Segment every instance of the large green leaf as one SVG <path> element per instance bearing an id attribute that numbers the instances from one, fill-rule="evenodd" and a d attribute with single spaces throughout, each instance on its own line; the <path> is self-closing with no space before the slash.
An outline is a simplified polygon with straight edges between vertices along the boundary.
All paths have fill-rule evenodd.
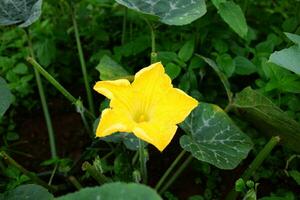
<path id="1" fill-rule="evenodd" d="M 77 192 L 70 194 L 57 198 L 55 199 L 60 200 L 103 200 L 158 200 L 162 200 L 162 199 L 154 190 L 147 186 L 140 184 L 132 183 L 128 183 L 130 184 L 117 182 L 116 183 L 112 183 L 106 184 L 100 187 L 86 188 L 83 189 Z"/>
<path id="2" fill-rule="evenodd" d="M 0 119 L 9 107 L 13 100 L 13 96 L 10 91 L 6 82 L 3 78 L 0 77 L 0 108 Z"/>
<path id="3" fill-rule="evenodd" d="M 100 79 L 103 80 L 113 80 L 121 78 L 125 78 L 129 76 L 129 73 L 120 65 L 108 56 L 106 55 L 104 55 L 101 59 L 99 64 L 96 67 L 100 74 Z"/>
<path id="4" fill-rule="evenodd" d="M 300 45 L 300 35 L 289 33 L 285 33 L 286 36 L 293 42 L 298 45 Z"/>
<path id="5" fill-rule="evenodd" d="M 161 22 L 171 25 L 183 25 L 188 24 L 201 17 L 206 13 L 206 7 L 205 0 L 178 0 L 174 1 L 164 0 L 115 0 L 119 3 L 127 7 L 140 12 L 148 14 L 155 15 L 159 17 Z"/>
<path id="6" fill-rule="evenodd" d="M 27 185 L 22 185 L 13 190 L 3 193 L 5 194 L 0 195 L 0 200 L 51 200 L 54 198 L 52 194 L 47 191 L 48 190 L 38 185 L 32 184 L 25 184 Z"/>
<path id="7" fill-rule="evenodd" d="M 300 47 L 299 45 L 295 45 L 290 47 L 279 51 L 274 51 L 276 52 L 272 53 L 269 59 L 269 61 L 278 65 L 295 73 L 300 75 Z"/>
<path id="8" fill-rule="evenodd" d="M 186 133 L 190 133 L 189 135 L 185 135 L 180 138 L 180 144 L 185 150 L 191 152 L 194 157 L 198 159 L 212 164 L 221 169 L 233 169 L 245 158 L 252 147 L 252 143 L 248 136 L 243 133 L 233 122 L 221 108 L 216 105 L 204 103 L 201 103 L 180 126 Z"/>
<path id="9" fill-rule="evenodd" d="M 243 38 L 246 38 L 248 30 L 248 28 L 245 17 L 242 10 L 241 10 L 240 6 L 231 1 L 225 1 L 227 2 L 219 1 L 217 7 L 219 13 L 222 18 L 238 35 Z"/>
<path id="10" fill-rule="evenodd" d="M 30 25 L 34 22 L 39 18 L 41 14 L 42 0 L 1 0 L 0 3 L 0 25 L 6 25 L 19 24 L 20 27 L 26 27 Z"/>
<path id="11" fill-rule="evenodd" d="M 262 133 L 267 133 L 272 135 L 276 135 L 280 136 L 282 142 L 289 147 L 298 152 L 300 152 L 299 143 L 300 145 L 300 124 L 291 118 L 284 112 L 278 107 L 269 99 L 258 92 L 253 90 L 249 86 L 236 95 L 234 102 L 234 106 L 246 120 L 250 121 L 255 126 L 260 129 Z"/>

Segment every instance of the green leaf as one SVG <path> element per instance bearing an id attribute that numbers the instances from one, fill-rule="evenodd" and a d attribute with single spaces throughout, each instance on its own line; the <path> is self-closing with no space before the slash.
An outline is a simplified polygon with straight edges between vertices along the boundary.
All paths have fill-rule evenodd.
<path id="1" fill-rule="evenodd" d="M 225 73 L 227 77 L 231 77 L 234 72 L 236 67 L 235 64 L 234 60 L 233 60 L 229 54 L 225 54 L 221 55 L 217 56 L 217 57 L 216 61 L 220 69 Z"/>
<path id="2" fill-rule="evenodd" d="M 149 36 L 145 35 L 141 35 L 141 36 L 135 38 L 129 42 L 121 46 L 114 47 L 114 51 L 116 55 L 120 57 L 121 56 L 127 57 L 137 55 L 137 54 L 142 52 L 152 45 L 151 44 Z"/>
<path id="3" fill-rule="evenodd" d="M 14 69 L 12 70 L 14 73 L 24 75 L 22 74 L 27 74 L 28 70 L 27 64 L 26 66 L 24 63 L 18 63 Z"/>
<path id="4" fill-rule="evenodd" d="M 130 133 L 121 132 L 119 133 L 120 132 L 101 138 L 101 140 L 108 142 L 118 143 L 121 142 L 125 145 L 127 149 L 134 151 L 138 150 L 139 146 L 139 140 L 134 134 Z M 98 122 L 97 123 L 98 125 Z"/>
<path id="5" fill-rule="evenodd" d="M 48 190 L 38 185 L 32 184 L 25 184 L 27 185 L 22 185 L 11 191 L 6 192 L 4 193 L 2 199 L 0 195 L 0 199 L 11 200 L 51 200 L 54 198 L 52 194 L 47 191 Z"/>
<path id="6" fill-rule="evenodd" d="M 0 78 L 0 109 L 0 118 L 1 118 L 9 107 L 13 100 L 13 96 L 10 91 L 6 82 L 1 76 Z"/>
<path id="7" fill-rule="evenodd" d="M 295 45 L 288 48 L 284 49 L 280 51 L 276 51 L 270 55 L 269 61 L 278 65 L 295 73 L 300 75 L 300 47 L 299 45 Z"/>
<path id="8" fill-rule="evenodd" d="M 293 74 L 285 74 L 283 73 L 278 76 L 274 75 L 274 78 L 269 81 L 265 86 L 264 88 L 263 88 L 266 93 L 275 89 L 280 91 L 283 92 L 300 93 L 300 79 L 297 75 Z"/>
<path id="9" fill-rule="evenodd" d="M 217 8 L 220 15 L 225 22 L 241 37 L 244 38 L 246 38 L 248 30 L 248 29 L 245 17 L 242 10 L 241 10 L 240 6 L 231 1 L 227 1 L 225 2 L 221 2 Z"/>
<path id="10" fill-rule="evenodd" d="M 239 192 L 241 192 L 245 190 L 246 188 L 246 186 L 244 180 L 241 178 L 239 178 L 235 183 L 235 190 Z"/>
<path id="11" fill-rule="evenodd" d="M 145 0 L 147 1 L 141 0 L 115 0 L 119 3 L 127 7 L 136 11 L 157 16 L 159 17 L 161 22 L 170 25 L 184 25 L 188 24 L 201 17 L 206 13 L 206 7 L 205 0 L 179 0 L 175 1 L 163 0 Z"/>
<path id="12" fill-rule="evenodd" d="M 193 70 L 188 70 L 181 78 L 179 84 L 179 88 L 185 91 L 187 91 L 191 89 L 196 89 L 198 86 L 198 84 L 196 76 Z"/>
<path id="13" fill-rule="evenodd" d="M 120 65 L 108 56 L 106 55 L 105 55 L 101 58 L 100 62 L 96 67 L 96 68 L 100 73 L 100 79 L 103 80 L 113 80 L 121 78 L 124 78 L 129 76 L 129 73 Z"/>
<path id="14" fill-rule="evenodd" d="M 55 59 L 56 55 L 56 48 L 55 43 L 53 39 L 45 38 L 45 39 L 39 42 L 34 45 L 34 48 L 37 53 L 37 58 L 41 65 L 46 67 L 50 65 L 53 60 Z"/>
<path id="15" fill-rule="evenodd" d="M 189 135 L 185 135 L 180 138 L 180 143 L 183 149 L 192 153 L 193 156 L 199 160 L 207 162 L 221 169 L 233 169 L 245 158 L 252 147 L 252 143 L 248 136 L 243 133 L 232 121 L 222 109 L 216 105 L 204 103 L 201 103 L 180 126 Z"/>
<path id="16" fill-rule="evenodd" d="M 173 63 L 168 63 L 165 67 L 166 72 L 170 77 L 172 80 L 176 78 L 180 73 L 181 72 L 181 68 L 177 65 Z"/>
<path id="17" fill-rule="evenodd" d="M 300 172 L 296 170 L 291 170 L 288 172 L 291 177 L 296 181 L 299 186 L 300 186 Z"/>
<path id="18" fill-rule="evenodd" d="M 145 185 L 134 183 L 128 183 L 130 184 L 124 183 L 116 182 L 114 183 L 109 183 L 104 185 L 100 187 L 93 187 L 81 189 L 80 191 L 74 193 L 68 194 L 64 196 L 56 198 L 56 200 L 101 200 L 137 200 L 162 200 L 162 199 L 154 190 L 149 187 Z"/>
<path id="19" fill-rule="evenodd" d="M 194 43 L 195 43 L 193 39 L 188 41 L 182 46 L 183 47 L 179 50 L 178 55 L 178 56 L 182 61 L 187 62 L 192 56 L 194 52 Z"/>
<path id="20" fill-rule="evenodd" d="M 253 90 L 249 87 L 244 89 L 244 90 L 237 94 L 233 104 L 234 107 L 238 109 L 238 110 L 245 120 L 247 120 L 253 124 L 253 125 L 261 130 L 261 133 L 269 134 L 280 137 L 282 143 L 295 151 L 300 152 L 299 146 L 300 140 L 300 124 L 291 118 L 284 112 L 278 107 L 269 99 L 258 92 Z"/>
<path id="21" fill-rule="evenodd" d="M 217 39 L 213 39 L 212 42 L 212 44 L 214 48 L 215 49 L 221 54 L 223 54 L 227 52 L 229 48 L 228 49 L 228 44 L 223 41 L 224 40 Z"/>
<path id="22" fill-rule="evenodd" d="M 204 60 L 209 66 L 213 68 L 213 69 L 217 74 L 221 81 L 226 91 L 228 98 L 231 99 L 233 95 L 230 88 L 230 84 L 227 78 L 223 72 L 222 73 L 216 63 L 212 60 L 203 56 L 199 55 L 196 56 L 198 56 Z"/>
<path id="23" fill-rule="evenodd" d="M 236 74 L 243 75 L 249 75 L 255 72 L 256 72 L 256 67 L 251 61 L 246 58 L 241 56 L 238 56 L 234 58 L 235 66 L 236 66 L 235 71 Z"/>
<path id="24" fill-rule="evenodd" d="M 285 33 L 286 36 L 293 42 L 298 45 L 300 45 L 300 36 L 295 34 L 289 33 Z"/>
<path id="25" fill-rule="evenodd" d="M 221 3 L 224 3 L 228 0 L 212 0 L 212 2 L 217 9 L 219 9 L 219 7 Z"/>
<path id="26" fill-rule="evenodd" d="M 30 25 L 34 22 L 39 18 L 41 14 L 42 0 L 3 0 L 1 1 L 0 2 L 0 26 L 3 25 L 8 25 L 19 24 L 19 27 L 26 27 Z"/>

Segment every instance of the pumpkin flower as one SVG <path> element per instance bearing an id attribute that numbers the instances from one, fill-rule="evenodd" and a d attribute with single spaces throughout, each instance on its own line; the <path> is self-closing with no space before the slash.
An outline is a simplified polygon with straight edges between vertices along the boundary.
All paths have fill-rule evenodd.
<path id="1" fill-rule="evenodd" d="M 135 74 L 134 80 L 131 84 L 127 79 L 122 79 L 110 81 L 100 81 L 95 84 L 94 89 L 96 91 L 110 99 L 110 108 L 103 110 L 96 132 L 96 137 L 104 137 L 112 134 L 116 132 L 131 132 L 139 138 L 155 146 L 158 150 L 163 151 L 172 139 L 177 129 L 177 125 L 175 124 L 181 123 L 198 104 L 197 100 L 189 96 L 181 90 L 176 88 L 173 88 L 170 77 L 166 74 L 163 65 L 159 62 L 142 69 Z"/>

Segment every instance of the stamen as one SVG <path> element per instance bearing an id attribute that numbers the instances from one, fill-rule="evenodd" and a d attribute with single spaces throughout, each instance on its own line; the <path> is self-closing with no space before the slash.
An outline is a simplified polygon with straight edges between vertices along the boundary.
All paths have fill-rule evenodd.
<path id="1" fill-rule="evenodd" d="M 147 115 L 143 114 L 139 114 L 135 116 L 134 119 L 137 123 L 140 123 L 149 121 L 149 117 Z"/>

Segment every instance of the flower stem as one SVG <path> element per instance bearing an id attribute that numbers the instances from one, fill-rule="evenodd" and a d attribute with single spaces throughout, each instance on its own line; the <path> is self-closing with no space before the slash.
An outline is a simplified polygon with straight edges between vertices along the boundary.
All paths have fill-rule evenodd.
<path id="1" fill-rule="evenodd" d="M 142 180 L 144 184 L 147 184 L 147 167 L 146 162 L 147 162 L 145 154 L 146 154 L 143 141 L 142 142 L 140 138 L 139 140 L 139 154 L 140 168 Z"/>
<path id="2" fill-rule="evenodd" d="M 105 183 L 112 181 L 106 177 L 106 176 L 101 173 L 92 165 L 88 162 L 84 162 L 82 165 L 82 170 L 84 171 L 88 171 L 89 174 L 101 185 Z"/>
<path id="3" fill-rule="evenodd" d="M 72 104 L 76 105 L 77 101 L 77 99 L 72 95 L 54 78 L 44 69 L 43 68 L 38 62 L 31 57 L 28 57 L 27 60 L 30 64 L 44 76 L 50 83 L 66 97 Z M 93 114 L 88 111 L 84 106 L 83 108 L 85 113 L 86 113 L 93 119 L 95 118 Z"/>
<path id="4" fill-rule="evenodd" d="M 0 156 L 10 164 L 17 168 L 19 170 L 28 177 L 34 182 L 44 187 L 53 192 L 53 191 L 57 191 L 59 189 L 55 186 L 48 185 L 45 181 L 44 181 L 37 176 L 36 175 L 35 173 L 29 171 L 22 166 L 18 163 L 16 161 L 3 151 L 1 151 L 0 154 Z"/>
<path id="5" fill-rule="evenodd" d="M 182 150 L 180 153 L 168 168 L 158 182 L 155 187 L 156 190 L 158 191 L 161 186 L 165 180 L 169 175 L 173 169 L 174 169 L 178 162 L 179 162 L 186 152 L 185 150 Z"/>
<path id="6" fill-rule="evenodd" d="M 57 157 L 56 143 L 55 140 L 55 136 L 53 128 L 52 122 L 47 104 L 46 96 L 44 90 L 42 83 L 42 81 L 39 73 L 37 69 L 34 69 L 35 76 L 39 93 L 40 98 L 44 115 L 47 128 L 51 154 L 52 159 Z M 26 35 L 27 33 L 29 52 L 30 52 L 30 56 L 34 58 L 34 55 L 32 43 L 31 36 L 28 29 L 25 29 Z"/>
<path id="7" fill-rule="evenodd" d="M 77 46 L 80 62 L 84 80 L 85 87 L 87 95 L 89 108 L 91 113 L 94 115 L 95 113 L 94 104 L 92 95 L 90 87 L 87 73 L 86 64 L 83 53 L 82 46 L 79 34 L 78 27 L 76 19 L 76 14 L 75 9 L 73 6 L 71 13 L 72 11 L 72 19 L 75 35 Z"/>
<path id="8" fill-rule="evenodd" d="M 183 171 L 189 164 L 192 161 L 193 157 L 194 156 L 190 155 L 189 156 L 176 171 L 173 175 L 163 187 L 159 192 L 159 194 L 161 194 L 167 190 L 179 176 Z"/>
<path id="9" fill-rule="evenodd" d="M 272 137 L 269 141 L 260 152 L 259 152 L 255 158 L 245 171 L 241 177 L 245 181 L 247 181 L 261 165 L 262 163 L 267 157 L 271 152 L 275 146 L 279 143 L 280 139 L 279 135 L 274 137 Z M 240 194 L 233 189 L 227 194 L 226 200 L 235 200 L 238 196 Z"/>

